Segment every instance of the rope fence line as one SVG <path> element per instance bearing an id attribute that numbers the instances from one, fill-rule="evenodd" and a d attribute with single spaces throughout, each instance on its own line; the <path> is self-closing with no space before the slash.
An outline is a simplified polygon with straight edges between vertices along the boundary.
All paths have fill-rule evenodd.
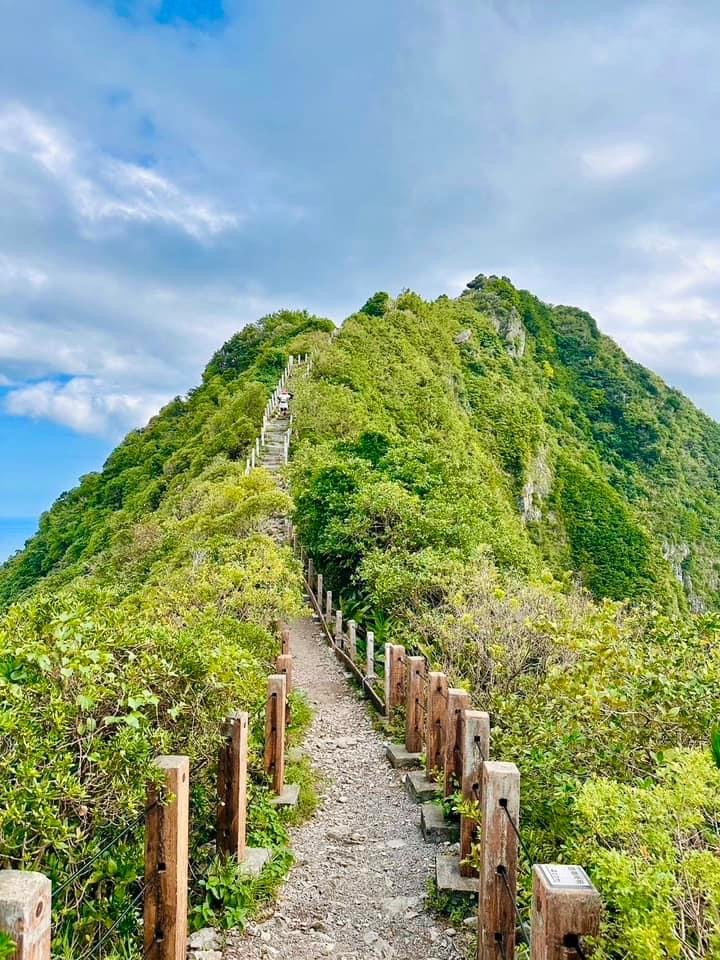
<path id="1" fill-rule="evenodd" d="M 514 764 L 491 760 L 489 713 L 473 709 L 469 696 L 463 689 L 450 687 L 445 673 L 428 671 L 425 657 L 408 656 L 403 646 L 386 642 L 382 665 L 383 697 L 367 681 L 379 679 L 375 660 L 362 666 L 355 646 L 358 636 L 373 634 L 335 608 L 322 575 L 298 543 L 296 532 L 291 528 L 291 542 L 300 551 L 308 596 L 330 646 L 361 683 L 364 692 L 389 722 L 399 708 L 405 713 L 405 743 L 387 747 L 391 762 L 402 754 L 404 762 L 425 753 L 425 783 L 449 800 L 458 791 L 466 803 L 460 816 L 460 852 L 454 866 L 461 878 L 475 878 L 478 891 L 478 960 L 515 959 L 516 937 L 532 947 L 533 955 L 546 960 L 567 960 L 570 950 L 581 960 L 587 960 L 593 953 L 588 945 L 600 930 L 601 898 L 580 865 L 537 864 L 519 826 L 520 800 L 520 773 Z M 517 896 L 517 871 L 532 875 L 531 917 L 524 918 Z"/>

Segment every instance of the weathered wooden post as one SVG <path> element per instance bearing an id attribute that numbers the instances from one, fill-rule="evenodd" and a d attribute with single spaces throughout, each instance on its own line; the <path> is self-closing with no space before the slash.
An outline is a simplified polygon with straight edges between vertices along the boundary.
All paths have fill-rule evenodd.
<path id="1" fill-rule="evenodd" d="M 357 655 L 357 627 L 355 619 L 350 619 L 347 624 L 348 629 L 347 644 L 347 652 L 350 658 L 355 662 Z"/>
<path id="2" fill-rule="evenodd" d="M 510 960 L 515 956 L 517 874 L 520 791 L 520 773 L 513 763 L 489 761 L 483 764 L 481 781 L 482 813 L 478 902 L 478 960 L 496 960 L 499 952 Z"/>
<path id="3" fill-rule="evenodd" d="M 337 609 L 335 616 L 335 626 L 334 637 L 336 645 L 342 648 L 344 646 L 343 641 L 343 615 L 342 610 Z"/>
<path id="4" fill-rule="evenodd" d="M 316 596 L 318 616 L 322 619 L 323 612 L 322 614 L 324 591 L 324 579 L 323 574 L 319 573 L 318 572 L 317 577 Z"/>
<path id="5" fill-rule="evenodd" d="M 467 709 L 462 712 L 461 723 L 461 735 L 463 766 L 461 785 L 462 796 L 464 801 L 482 803 L 482 765 L 489 757 L 490 729 L 490 718 L 488 713 Z M 461 818 L 460 835 L 460 872 L 462 876 L 471 877 L 477 876 L 477 870 L 465 861 L 471 856 L 479 821 L 463 814 Z"/>
<path id="6" fill-rule="evenodd" d="M 144 944 L 144 956 L 150 960 L 184 960 L 187 949 L 189 808 L 189 758 L 185 756 L 160 756 L 154 763 L 162 771 L 163 793 L 167 802 L 160 800 L 156 785 L 151 785 L 149 792 L 149 806 L 146 818 L 145 843 Z"/>
<path id="7" fill-rule="evenodd" d="M 286 678 L 286 692 L 288 696 L 292 692 L 293 686 L 293 659 L 291 654 L 287 653 L 277 657 L 276 662 L 276 674 L 283 674 Z"/>
<path id="8" fill-rule="evenodd" d="M 51 881 L 41 873 L 10 870 L 0 870 L 0 932 L 8 934 L 15 944 L 15 951 L 12 955 L 13 960 L 51 960 Z"/>
<path id="9" fill-rule="evenodd" d="M 451 796 L 460 786 L 463 770 L 461 730 L 462 716 L 463 711 L 470 708 L 470 697 L 465 690 L 458 688 L 449 688 L 448 693 L 445 733 L 444 770 L 444 797 Z"/>
<path id="10" fill-rule="evenodd" d="M 285 723 L 286 727 L 290 726 L 292 719 L 292 713 L 290 699 L 290 694 L 293 688 L 293 657 L 289 654 L 281 654 L 276 661 L 276 674 L 285 676 L 286 680 L 286 694 Z"/>
<path id="11" fill-rule="evenodd" d="M 264 767 L 266 774 L 271 777 L 273 791 L 278 796 L 282 793 L 284 785 L 285 713 L 287 692 L 286 687 L 286 678 L 284 674 L 269 675 L 268 682 L 268 695 L 266 713 L 265 736 Z"/>
<path id="12" fill-rule="evenodd" d="M 326 593 L 325 616 L 325 623 L 330 624 L 332 620 L 333 598 L 333 594 L 331 590 L 327 590 Z"/>
<path id="13" fill-rule="evenodd" d="M 254 469 L 256 465 L 256 457 L 255 448 L 253 448 L 251 452 L 250 461 L 251 469 Z"/>
<path id="14" fill-rule="evenodd" d="M 374 666 L 374 659 L 375 655 L 374 650 L 374 632 L 368 630 L 366 633 L 366 675 L 367 679 L 374 679 L 375 675 Z"/>
<path id="15" fill-rule="evenodd" d="M 591 956 L 590 947 L 581 943 L 583 937 L 596 937 L 599 931 L 602 899 L 582 867 L 574 865 L 543 864 L 533 866 L 533 886 L 531 952 L 531 960 L 568 960 L 577 956 Z"/>
<path id="16" fill-rule="evenodd" d="M 291 632 L 289 627 L 284 624 L 281 628 L 280 633 L 281 655 L 291 655 Z"/>
<path id="17" fill-rule="evenodd" d="M 403 703 L 405 698 L 405 650 L 402 645 L 385 643 L 385 693 L 386 715 L 390 717 L 394 709 Z"/>
<path id="18" fill-rule="evenodd" d="M 217 836 L 216 840 L 218 853 L 234 857 L 241 863 L 245 858 L 246 848 L 247 765 L 249 716 L 247 712 L 239 712 L 231 715 L 226 722 L 224 730 L 225 742 L 220 750 L 218 766 L 218 799 Z"/>
<path id="19" fill-rule="evenodd" d="M 405 723 L 405 747 L 408 753 L 421 753 L 423 745 L 424 735 L 425 685 L 427 673 L 425 657 L 420 656 L 407 656 L 406 661 L 406 700 Z"/>
<path id="20" fill-rule="evenodd" d="M 448 706 L 448 680 L 443 672 L 429 672 L 428 683 L 426 730 L 426 761 L 428 776 L 432 779 L 444 778 L 445 738 L 446 717 Z"/>
<path id="21" fill-rule="evenodd" d="M 307 582 L 311 593 L 314 593 L 315 571 L 314 560 L 310 557 L 308 557 L 307 562 Z"/>

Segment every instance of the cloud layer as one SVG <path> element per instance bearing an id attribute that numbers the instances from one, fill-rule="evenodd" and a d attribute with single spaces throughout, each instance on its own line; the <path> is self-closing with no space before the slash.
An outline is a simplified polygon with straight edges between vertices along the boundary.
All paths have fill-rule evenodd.
<path id="1" fill-rule="evenodd" d="M 58 422 L 78 431 L 113 437 L 142 422 L 161 402 L 193 385 L 213 349 L 242 325 L 279 306 L 301 306 L 341 319 L 376 289 L 416 288 L 426 296 L 458 291 L 478 271 L 503 273 L 549 300 L 585 306 L 626 349 L 720 417 L 720 246 L 717 239 L 719 139 L 712 127 L 720 70 L 715 52 L 720 35 L 720 13 L 714 3 L 622 3 L 419 1 L 412 9 L 375 0 L 352 6 L 324 0 L 304 6 L 247 0 L 40 0 L 34 5 L 8 4 L 0 34 L 0 407 L 7 416 Z"/>

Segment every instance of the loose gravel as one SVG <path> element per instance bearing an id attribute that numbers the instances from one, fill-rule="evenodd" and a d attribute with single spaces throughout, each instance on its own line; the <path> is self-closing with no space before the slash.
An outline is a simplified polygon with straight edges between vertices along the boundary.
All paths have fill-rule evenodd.
<path id="1" fill-rule="evenodd" d="M 467 952 L 470 934 L 457 932 L 424 910 L 428 880 L 434 873 L 435 845 L 425 843 L 419 829 L 419 809 L 405 796 L 400 774 L 390 768 L 384 756 L 385 740 L 372 726 L 367 707 L 349 686 L 341 666 L 325 643 L 317 623 L 305 618 L 292 624 L 295 683 L 307 694 L 316 715 L 304 747 L 322 780 L 323 801 L 314 818 L 293 831 L 292 844 L 297 862 L 281 892 L 274 914 L 263 922 L 230 934 L 221 954 L 208 950 L 208 955 L 225 960 L 271 960 L 279 957 L 302 960 L 332 956 L 346 960 L 365 957 L 369 960 L 455 960 Z"/>

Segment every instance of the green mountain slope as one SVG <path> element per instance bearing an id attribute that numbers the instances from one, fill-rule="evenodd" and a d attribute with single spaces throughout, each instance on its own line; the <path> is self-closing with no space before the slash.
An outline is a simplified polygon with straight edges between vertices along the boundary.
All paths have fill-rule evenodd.
<path id="1" fill-rule="evenodd" d="M 346 420 L 335 425 L 337 439 L 354 446 L 360 477 L 369 456 L 362 450 L 373 434 L 375 464 L 404 497 L 430 498 L 441 510 L 448 490 L 464 484 L 462 514 L 447 518 L 453 534 L 442 545 L 466 552 L 481 543 L 489 546 L 500 566 L 531 570 L 544 563 L 557 577 L 569 570 L 598 597 L 652 599 L 670 609 L 715 609 L 720 599 L 720 427 L 650 372 L 630 361 L 610 339 L 601 335 L 591 317 L 573 308 L 550 307 L 503 279 L 478 277 L 455 302 L 444 297 L 430 304 L 409 293 L 394 301 L 377 294 L 360 314 L 351 317 L 318 365 L 332 407 L 341 397 Z M 420 483 L 407 457 L 438 460 L 436 475 Z M 433 547 L 417 526 L 401 535 L 410 553 Z M 347 564 L 356 567 L 360 551 L 358 545 Z"/>
<path id="2" fill-rule="evenodd" d="M 299 582 L 292 558 L 269 536 L 277 519 L 292 510 L 303 545 L 317 561 L 344 610 L 374 628 L 379 651 L 388 638 L 424 655 L 493 715 L 493 756 L 517 763 L 522 772 L 522 831 L 536 861 L 573 861 L 586 865 L 606 904 L 598 960 L 720 957 L 720 769 L 708 746 L 720 707 L 720 427 L 655 376 L 633 362 L 579 309 L 546 305 L 504 279 L 477 277 L 456 300 L 377 293 L 340 328 L 304 313 L 280 312 L 237 334 L 212 359 L 198 389 L 172 403 L 117 448 L 101 473 L 88 476 L 43 516 L 38 534 L 0 573 L 0 824 L 5 862 L 35 864 L 51 824 L 56 879 L 141 805 L 142 772 L 155 751 L 183 749 L 192 733 L 199 758 L 210 755 L 219 719 L 230 704 L 255 704 L 276 621 L 297 611 Z M 313 355 L 313 375 L 297 386 L 289 498 L 261 469 L 245 478 L 243 464 L 268 395 L 290 352 Z M 91 745 L 100 759 L 90 780 L 77 770 L 75 754 Z M 131 892 L 138 851 L 129 850 L 123 864 Z M 87 914 L 73 936 L 90 937 L 98 920 Z M 81 818 L 95 810 L 92 832 Z"/>
<path id="3" fill-rule="evenodd" d="M 289 343 L 305 347 L 313 344 L 313 332 L 331 330 L 332 323 L 302 312 L 281 311 L 243 329 L 220 349 L 207 366 L 202 383 L 184 399 L 176 398 L 142 429 L 131 432 L 109 457 L 101 473 L 87 474 L 76 488 L 62 495 L 40 521 L 39 530 L 22 551 L 0 569 L 0 609 L 44 578 L 50 577 L 55 588 L 85 571 L 101 572 L 104 558 L 118 553 L 138 520 L 149 520 L 167 499 L 184 488 L 218 456 L 232 462 L 244 460 L 249 445 L 257 434 L 267 398 L 287 360 Z"/>

